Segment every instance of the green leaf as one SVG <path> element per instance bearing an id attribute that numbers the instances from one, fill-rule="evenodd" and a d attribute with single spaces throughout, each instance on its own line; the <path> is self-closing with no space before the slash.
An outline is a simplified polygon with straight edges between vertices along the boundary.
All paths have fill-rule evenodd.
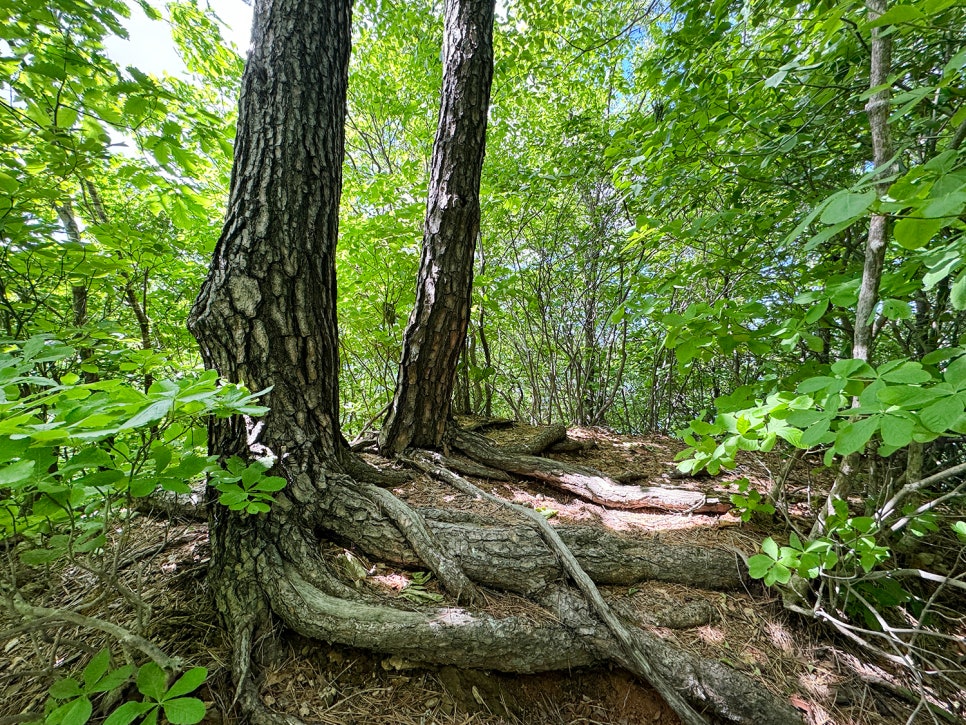
<path id="1" fill-rule="evenodd" d="M 153 707 L 152 703 L 130 701 L 121 705 L 110 714 L 102 725 L 129 725 L 133 722 L 150 708 Z"/>
<path id="2" fill-rule="evenodd" d="M 0 485 L 10 485 L 24 481 L 31 477 L 35 464 L 34 460 L 21 460 L 7 466 L 0 468 Z"/>
<path id="3" fill-rule="evenodd" d="M 81 696 L 76 699 L 62 705 L 56 709 L 46 718 L 45 723 L 57 723 L 61 725 L 84 725 L 90 719 L 92 712 L 92 702 L 85 696 Z"/>
<path id="4" fill-rule="evenodd" d="M 287 485 L 287 481 L 284 478 L 276 476 L 269 476 L 271 477 L 266 477 L 255 486 L 255 490 L 266 492 L 276 492 L 282 490 Z"/>
<path id="5" fill-rule="evenodd" d="M 879 400 L 889 405 L 896 405 L 908 408 L 916 408 L 929 403 L 942 396 L 942 393 L 929 388 L 901 385 L 895 385 L 880 390 L 877 395 Z"/>
<path id="6" fill-rule="evenodd" d="M 110 671 L 91 688 L 89 688 L 89 692 L 108 692 L 115 689 L 128 682 L 134 672 L 134 667 L 130 665 L 127 665 Z"/>
<path id="7" fill-rule="evenodd" d="M 20 559 L 22 563 L 34 566 L 47 564 L 55 561 L 65 555 L 66 549 L 47 549 L 39 548 L 26 550 L 20 553 Z M 63 511 L 58 505 L 57 510 Z"/>
<path id="8" fill-rule="evenodd" d="M 162 706 L 166 717 L 172 725 L 194 725 L 200 722 L 204 718 L 206 710 L 205 704 L 199 699 L 186 697 L 166 701 Z"/>
<path id="9" fill-rule="evenodd" d="M 861 450 L 870 439 L 878 427 L 880 418 L 876 416 L 871 416 L 858 421 L 848 423 L 839 430 L 835 439 L 835 451 L 842 455 L 847 455 Z"/>
<path id="10" fill-rule="evenodd" d="M 187 694 L 198 688 L 206 679 L 208 672 L 206 668 L 202 667 L 196 667 L 189 670 L 176 681 L 166 693 L 166 698 L 172 698 Z"/>
<path id="11" fill-rule="evenodd" d="M 779 555 L 779 546 L 770 536 L 762 542 L 761 547 L 763 552 L 774 560 L 777 560 Z"/>
<path id="12" fill-rule="evenodd" d="M 800 441 L 801 446 L 808 448 L 821 443 L 825 442 L 830 431 L 831 419 L 824 417 L 806 429 L 802 434 Z"/>
<path id="13" fill-rule="evenodd" d="M 948 220 L 943 218 L 929 219 L 914 217 L 906 217 L 895 223 L 894 233 L 897 243 L 905 249 L 914 250 L 925 246 L 942 228 L 948 224 Z"/>
<path id="14" fill-rule="evenodd" d="M 172 458 L 172 451 L 170 447 L 162 443 L 156 443 L 152 448 L 152 456 L 155 462 L 155 469 L 157 473 L 163 472 L 170 462 Z"/>
<path id="15" fill-rule="evenodd" d="M 153 493 L 159 487 L 159 480 L 152 476 L 139 476 L 130 481 L 128 490 L 133 497 L 138 498 L 144 497 Z"/>
<path id="16" fill-rule="evenodd" d="M 958 310 L 962 310 L 966 309 L 966 269 L 958 275 L 951 288 L 950 293 L 950 298 L 954 308 Z"/>
<path id="17" fill-rule="evenodd" d="M 883 302 L 882 309 L 882 314 L 885 318 L 890 320 L 909 319 L 913 317 L 913 312 L 910 303 L 903 300 L 891 299 L 887 299 Z"/>
<path id="18" fill-rule="evenodd" d="M 789 583 L 791 576 L 791 570 L 783 564 L 776 563 L 764 580 L 766 584 L 770 585 L 776 582 L 783 584 Z"/>
<path id="19" fill-rule="evenodd" d="M 143 694 L 157 701 L 162 700 L 167 690 L 167 675 L 158 665 L 152 662 L 148 662 L 140 668 L 137 678 L 137 686 L 139 691 Z"/>
<path id="20" fill-rule="evenodd" d="M 950 362 L 943 374 L 945 381 L 957 389 L 963 389 L 966 385 L 966 355 L 961 355 L 951 362 Z"/>
<path id="21" fill-rule="evenodd" d="M 749 574 L 752 578 L 757 579 L 763 578 L 775 563 L 774 559 L 766 555 L 761 554 L 749 557 L 748 564 L 748 568 Z"/>
<path id="22" fill-rule="evenodd" d="M 927 429 L 936 433 L 942 433 L 950 429 L 964 411 L 964 401 L 960 395 L 951 395 L 942 398 L 922 410 L 920 414 L 920 420 Z"/>
<path id="23" fill-rule="evenodd" d="M 924 18 L 922 11 L 911 5 L 895 5 L 888 10 L 875 20 L 868 23 L 867 26 L 871 28 L 918 21 Z"/>
<path id="24" fill-rule="evenodd" d="M 169 397 L 154 402 L 141 411 L 119 427 L 119 430 L 124 430 L 143 427 L 159 422 L 170 410 L 173 402 Z"/>
<path id="25" fill-rule="evenodd" d="M 836 392 L 842 389 L 843 385 L 840 379 L 827 376 L 817 376 L 802 381 L 797 387 L 797 391 L 804 394 L 829 390 Z"/>
<path id="26" fill-rule="evenodd" d="M 233 489 L 223 492 L 219 497 L 219 503 L 225 506 L 232 507 L 247 502 L 249 498 L 248 493 L 234 486 Z"/>
<path id="27" fill-rule="evenodd" d="M 874 189 L 863 192 L 840 192 L 831 198 L 822 212 L 820 219 L 825 225 L 832 225 L 858 218 L 864 214 L 877 197 Z"/>
<path id="28" fill-rule="evenodd" d="M 12 176 L 1 171 L 0 172 L 0 191 L 10 195 L 14 194 L 20 188 L 20 183 Z"/>
<path id="29" fill-rule="evenodd" d="M 898 448 L 902 448 L 912 442 L 915 425 L 914 421 L 908 418 L 892 415 L 883 416 L 880 426 L 880 433 L 885 444 Z"/>
<path id="30" fill-rule="evenodd" d="M 106 647 L 97 653 L 83 670 L 83 677 L 85 685 L 88 689 L 102 678 L 108 670 L 110 663 L 110 652 Z"/>
<path id="31" fill-rule="evenodd" d="M 966 204 L 966 190 L 956 190 L 944 194 L 935 198 L 930 199 L 929 203 L 920 209 L 919 212 L 923 217 L 933 219 L 941 219 L 946 218 L 948 222 L 961 214 L 964 204 Z"/>
<path id="32" fill-rule="evenodd" d="M 862 360 L 853 358 L 839 360 L 832 364 L 831 369 L 835 374 L 841 377 L 852 378 L 863 378 L 865 379 L 875 377 L 875 372 L 872 367 Z"/>
<path id="33" fill-rule="evenodd" d="M 880 374 L 881 379 L 891 383 L 917 384 L 931 380 L 932 376 L 929 372 L 923 369 L 921 364 L 913 362 L 906 362 L 899 366 Z"/>
<path id="34" fill-rule="evenodd" d="M 829 300 L 823 299 L 818 302 L 811 307 L 806 314 L 804 319 L 807 324 L 814 324 L 822 318 L 829 306 Z"/>
<path id="35" fill-rule="evenodd" d="M 955 521 L 951 526 L 952 529 L 960 539 L 962 541 L 966 542 L 966 521 Z"/>
<path id="36" fill-rule="evenodd" d="M 58 700 L 63 700 L 77 697 L 84 694 L 78 682 L 72 678 L 67 678 L 56 681 L 49 689 L 50 696 Z"/>
<path id="37" fill-rule="evenodd" d="M 788 70 L 779 70 L 764 81 L 764 87 L 769 88 L 777 88 L 784 80 L 788 74 Z"/>

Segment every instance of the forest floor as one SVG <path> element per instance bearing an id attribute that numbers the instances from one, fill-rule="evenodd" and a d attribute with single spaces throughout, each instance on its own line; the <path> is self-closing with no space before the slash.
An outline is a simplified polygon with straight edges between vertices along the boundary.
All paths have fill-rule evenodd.
<path id="1" fill-rule="evenodd" d="M 263 668 L 262 695 L 268 705 L 312 722 L 340 725 L 459 725 L 500 723 L 537 725 L 670 724 L 680 721 L 649 686 L 615 667 L 523 676 L 440 668 L 421 668 L 395 658 L 310 642 L 284 633 L 277 640 L 258 642 L 257 653 Z M 777 595 L 752 581 L 744 591 L 714 592 L 701 589 L 702 572 L 694 571 L 694 587 L 651 582 L 632 587 L 601 587 L 611 598 L 639 598 L 647 612 L 677 612 L 675 628 L 650 626 L 653 632 L 694 653 L 726 662 L 775 692 L 789 696 L 809 725 L 862 725 L 906 723 L 916 703 L 903 696 L 895 673 L 870 661 L 869 655 L 815 623 L 784 611 Z M 123 578 L 152 607 L 146 634 L 167 653 L 208 668 L 210 677 L 198 695 L 208 702 L 207 723 L 235 722 L 227 652 L 205 584 L 209 551 L 206 525 L 141 515 L 132 526 Z M 658 537 L 662 541 L 735 548 L 750 557 L 764 536 L 784 537 L 774 523 L 742 522 L 732 514 L 716 515 L 619 512 L 570 497 L 531 481 L 491 482 L 475 479 L 475 483 L 493 493 L 541 511 L 551 522 L 603 527 L 630 537 Z M 601 429 L 577 428 L 568 437 L 591 445 L 574 453 L 551 455 L 645 485 L 690 488 L 727 501 L 737 478 L 745 478 L 765 494 L 782 465 L 781 455 L 744 456 L 736 469 L 716 478 L 679 478 L 672 461 L 683 445 L 672 438 L 623 436 Z M 42 711 L 51 670 L 63 677 L 107 641 L 65 628 L 56 636 L 42 637 L 40 632 L 18 634 L 0 644 L 0 723 L 17 723 L 16 714 Z M 25 597 L 40 596 L 45 606 L 72 607 L 87 599 L 94 576 L 79 569 L 67 569 L 53 589 L 48 578 L 17 582 Z M 426 606 L 436 592 L 434 580 L 412 587 L 413 572 L 393 571 L 354 555 L 369 573 L 367 585 L 377 586 L 406 606 Z M 831 481 L 827 472 L 808 460 L 793 470 L 785 487 L 793 515 L 806 515 L 811 502 L 821 501 Z M 414 505 L 479 509 L 481 504 L 423 475 L 394 492 Z M 115 600 L 88 614 L 137 627 L 125 603 Z M 486 432 L 499 445 L 533 434 L 525 425 Z M 509 612 L 533 606 L 512 596 L 494 595 L 490 605 Z M 962 691 L 947 695 L 960 711 L 966 717 Z M 924 712 L 914 722 L 933 722 Z"/>

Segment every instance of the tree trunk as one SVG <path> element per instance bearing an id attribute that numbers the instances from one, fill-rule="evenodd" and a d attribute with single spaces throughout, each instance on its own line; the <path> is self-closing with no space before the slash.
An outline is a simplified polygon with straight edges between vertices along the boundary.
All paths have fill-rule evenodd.
<path id="1" fill-rule="evenodd" d="M 259 0 L 255 6 L 251 49 L 242 80 L 234 163 L 226 221 L 207 276 L 187 323 L 200 345 L 204 361 L 224 378 L 256 390 L 272 388 L 264 400 L 272 409 L 263 419 L 215 419 L 210 426 L 210 451 L 221 456 L 273 456 L 293 495 L 309 497 L 325 487 L 326 477 L 338 468 L 340 449 L 335 267 L 334 263 L 344 148 L 344 124 L 350 37 L 351 0 Z M 255 629 L 269 621 L 269 607 L 256 570 L 258 552 L 270 545 L 278 528 L 296 524 L 284 505 L 265 517 L 246 516 L 213 506 L 210 523 L 212 554 L 210 577 L 215 599 L 233 642 L 232 668 L 243 705 L 255 715 L 261 710 L 248 673 L 251 644 Z"/>
<path id="2" fill-rule="evenodd" d="M 892 170 L 886 167 L 893 155 L 890 125 L 888 121 L 891 107 L 891 88 L 888 83 L 891 70 L 892 38 L 892 27 L 877 27 L 872 29 L 870 69 L 870 89 L 879 89 L 872 94 L 865 106 L 871 132 L 873 151 L 873 163 L 877 171 L 876 193 L 880 198 L 888 193 Z M 873 317 L 878 298 L 890 226 L 889 217 L 882 213 L 872 213 L 866 242 L 863 269 L 858 297 L 852 351 L 852 358 L 869 362 L 874 333 Z M 810 533 L 813 538 L 824 533 L 826 517 L 833 512 L 833 501 L 847 497 L 862 455 L 856 452 L 848 455 L 842 460 L 835 481 Z M 869 22 L 879 19 L 888 9 L 888 0 L 866 0 Z M 856 397 L 851 405 L 858 408 L 859 402 Z"/>
<path id="3" fill-rule="evenodd" d="M 446 0 L 442 95 L 437 132 L 434 144 L 416 302 L 404 336 L 403 351 L 393 403 L 380 436 L 380 448 L 391 455 L 410 447 L 440 448 L 448 418 L 459 355 L 464 343 L 470 315 L 474 250 L 480 223 L 479 193 L 493 65 L 492 36 L 494 0 Z"/>

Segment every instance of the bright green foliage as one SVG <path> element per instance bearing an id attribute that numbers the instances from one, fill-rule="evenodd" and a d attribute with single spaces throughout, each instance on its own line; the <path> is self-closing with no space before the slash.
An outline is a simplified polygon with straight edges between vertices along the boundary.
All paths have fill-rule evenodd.
<path id="1" fill-rule="evenodd" d="M 256 404 L 257 397 L 234 385 L 218 385 L 215 372 L 154 381 L 145 393 L 114 378 L 84 384 L 76 373 L 62 371 L 75 358 L 76 350 L 46 336 L 36 336 L 18 346 L 9 346 L 0 353 L 0 539 L 15 536 L 21 540 L 20 559 L 27 564 L 46 564 L 68 556 L 95 553 L 105 545 L 104 526 L 121 506 L 129 506 L 131 500 L 163 490 L 182 494 L 191 492 L 190 483 L 205 473 L 228 475 L 205 450 L 207 417 L 260 416 L 268 409 Z M 263 502 L 272 500 L 263 491 L 281 489 L 280 479 L 262 477 L 261 469 L 256 477 L 246 474 Z M 265 502 L 250 513 L 268 510 Z"/>
<path id="2" fill-rule="evenodd" d="M 910 472 L 924 475 L 962 460 L 966 415 L 966 8 L 948 0 L 899 1 L 873 25 L 860 1 L 801 3 L 678 0 L 646 7 L 637 1 L 522 0 L 500 7 L 472 318 L 459 373 L 455 409 L 527 420 L 611 426 L 627 432 L 680 429 L 688 447 L 678 465 L 686 473 L 733 469 L 741 452 L 820 451 L 830 467 L 849 455 L 868 454 L 867 510 L 850 512 L 837 502 L 822 536 L 781 546 L 770 538 L 750 563 L 752 575 L 776 585 L 801 577 L 840 597 L 829 607 L 874 619 L 867 605 L 918 607 L 913 587 L 891 576 L 898 530 L 919 538 L 966 533 L 935 494 L 884 513 L 878 510 Z M 44 566 L 105 556 L 107 521 L 128 521 L 136 499 L 161 491 L 183 493 L 207 475 L 222 504 L 247 516 L 264 513 L 283 484 L 266 459 L 214 461 L 204 448 L 207 416 L 261 414 L 255 395 L 206 374 L 183 322 L 218 239 L 231 167 L 236 98 L 243 58 L 221 40 L 219 20 L 201 2 L 178 0 L 162 10 L 140 3 L 150 17 L 166 19 L 190 77 L 157 77 L 119 66 L 103 51 L 106 37 L 123 33 L 129 6 L 117 0 L 26 0 L 0 9 L 0 339 L 0 531 L 26 565 Z M 338 265 L 343 426 L 351 433 L 377 418 L 395 383 L 402 333 L 412 305 L 439 88 L 442 20 L 438 2 L 356 2 Z M 891 130 L 897 156 L 886 194 L 879 193 L 867 121 L 871 27 L 887 28 L 893 41 Z M 865 240 L 872 214 L 888 214 L 891 228 L 868 361 L 851 359 Z M 147 702 L 125 704 L 113 722 L 195 722 L 198 707 L 147 665 L 137 678 Z M 58 688 L 62 722 L 87 719 L 92 691 L 86 680 Z M 730 499 L 744 521 L 783 508 L 741 482 Z M 431 602 L 424 580 L 416 578 L 402 596 Z M 923 470 L 910 465 L 923 452 Z"/>
<path id="3" fill-rule="evenodd" d="M 804 544 L 796 533 L 790 534 L 789 546 L 779 546 L 770 536 L 761 543 L 762 553 L 749 558 L 748 564 L 750 577 L 763 580 L 766 585 L 788 584 L 794 575 L 809 581 L 827 577 L 826 585 L 832 590 L 832 597 L 840 587 L 846 592 L 859 592 L 858 596 L 847 597 L 841 604 L 845 609 L 863 618 L 868 626 L 879 629 L 877 611 L 913 602 L 915 598 L 890 571 L 875 571 L 893 557 L 888 542 L 888 528 L 883 522 L 868 516 L 850 516 L 845 501 L 835 500 L 833 513 L 826 521 L 826 534 Z M 926 515 L 915 517 L 915 524 L 910 527 L 912 533 L 920 537 L 937 530 L 934 516 Z"/>
<path id="4" fill-rule="evenodd" d="M 410 581 L 400 593 L 400 597 L 407 599 L 416 603 L 438 603 L 443 601 L 443 596 L 439 594 L 428 591 L 425 585 L 432 579 L 432 574 L 428 572 L 414 572 Z"/>
<path id="5" fill-rule="evenodd" d="M 285 478 L 264 475 L 271 467 L 271 462 L 258 460 L 248 465 L 239 457 L 232 457 L 226 461 L 224 469 L 218 469 L 211 472 L 211 483 L 220 493 L 219 502 L 232 510 L 243 511 L 249 514 L 264 513 L 268 511 L 273 500 L 272 493 L 279 491 L 286 485 Z"/>
<path id="6" fill-rule="evenodd" d="M 770 503 L 762 498 L 761 494 L 756 490 L 750 488 L 750 484 L 747 478 L 743 478 L 736 481 L 739 493 L 730 495 L 731 502 L 742 521 L 749 522 L 757 513 L 766 516 L 770 516 L 775 513 L 775 507 Z"/>
<path id="7" fill-rule="evenodd" d="M 803 449 L 827 445 L 826 462 L 830 464 L 834 456 L 862 451 L 876 434 L 880 439 L 876 449 L 881 456 L 888 456 L 913 442 L 926 443 L 945 435 L 966 434 L 966 355 L 959 346 L 925 356 L 924 363 L 899 360 L 887 362 L 875 369 L 860 360 L 841 359 L 827 368 L 827 374 L 808 378 L 799 383 L 795 394 L 775 394 L 756 407 L 721 413 L 711 423 L 695 420 L 684 430 L 684 439 L 692 447 L 678 456 L 685 459 L 679 466 L 682 471 L 691 472 L 706 469 L 712 473 L 735 466 L 735 456 L 738 450 L 771 450 L 777 437 Z"/>
<path id="8" fill-rule="evenodd" d="M 206 707 L 202 701 L 193 697 L 184 697 L 199 687 L 207 678 L 207 669 L 200 667 L 190 669 L 168 688 L 168 674 L 151 661 L 136 670 L 131 664 L 112 669 L 110 651 L 103 648 L 84 668 L 81 681 L 71 678 L 59 680 L 51 686 L 44 725 L 83 725 L 89 721 L 93 708 L 91 696 L 118 690 L 134 677 L 138 691 L 143 697 L 142 701 L 128 701 L 115 708 L 104 722 L 113 725 L 128 725 L 133 722 L 156 723 L 160 711 L 171 725 L 194 725 L 204 718 Z"/>

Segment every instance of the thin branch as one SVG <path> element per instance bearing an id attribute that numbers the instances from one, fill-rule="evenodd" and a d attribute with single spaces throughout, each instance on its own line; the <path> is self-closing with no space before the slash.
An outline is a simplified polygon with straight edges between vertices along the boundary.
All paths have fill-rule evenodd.
<path id="1" fill-rule="evenodd" d="M 101 619 L 86 616 L 67 610 L 34 606 L 27 603 L 20 596 L 16 596 L 12 604 L 14 611 L 22 616 L 33 618 L 35 622 L 27 622 L 26 625 L 38 627 L 66 623 L 101 631 L 113 637 L 123 645 L 143 653 L 164 670 L 179 672 L 182 668 L 182 659 L 169 657 L 151 642 L 116 624 Z"/>

